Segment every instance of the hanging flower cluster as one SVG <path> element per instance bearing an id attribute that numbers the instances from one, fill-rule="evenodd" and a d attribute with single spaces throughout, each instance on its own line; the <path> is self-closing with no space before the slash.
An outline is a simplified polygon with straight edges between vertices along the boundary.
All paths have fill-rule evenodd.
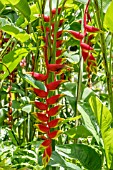
<path id="1" fill-rule="evenodd" d="M 73 30 L 65 30 L 68 32 L 76 39 L 80 41 L 80 45 L 83 59 L 87 66 L 86 69 L 88 73 L 88 86 L 91 87 L 91 72 L 94 71 L 95 73 L 96 67 L 96 60 L 94 56 L 93 57 L 94 48 L 92 47 L 93 43 L 92 45 L 92 40 L 94 37 L 94 33 L 96 33 L 100 31 L 99 29 L 93 26 L 88 25 L 88 22 L 92 20 L 91 19 L 89 12 L 88 14 L 88 9 L 90 1 L 91 0 L 88 0 L 88 2 L 86 6 L 84 14 L 83 27 L 83 33 L 77 32 Z M 81 21 L 80 22 L 81 24 Z"/>
<path id="2" fill-rule="evenodd" d="M 62 83 L 63 83 L 67 80 L 57 79 L 57 75 L 61 73 L 65 66 L 64 62 L 63 64 L 64 59 L 62 58 L 61 57 L 64 51 L 61 47 L 63 41 L 61 37 L 63 32 L 61 28 L 62 24 L 64 23 L 64 19 L 59 20 L 58 23 L 58 29 L 55 36 L 54 32 L 55 28 L 55 24 L 54 19 L 55 19 L 56 9 L 54 9 L 50 12 L 52 13 L 52 17 L 44 15 L 37 15 L 35 16 L 41 17 L 46 25 L 45 27 L 43 26 L 40 27 L 43 32 L 44 36 L 40 38 L 44 41 L 43 51 L 45 62 L 46 72 L 45 74 L 34 72 L 30 72 L 33 78 L 34 78 L 39 81 L 43 82 L 46 88 L 45 90 L 38 89 L 36 88 L 32 88 L 33 92 L 42 100 L 36 100 L 33 102 L 38 111 L 35 115 L 39 123 L 34 125 L 44 135 L 42 137 L 44 140 L 40 147 L 44 148 L 44 151 L 42 159 L 43 164 L 45 167 L 48 163 L 50 159 L 52 152 L 52 140 L 59 138 L 57 137 L 63 132 L 60 130 L 56 130 L 56 126 L 57 127 L 61 124 L 64 119 L 62 118 L 55 117 L 63 106 L 59 104 L 58 103 L 60 99 L 65 95 L 56 93 L 56 91 Z M 54 41 L 56 45 L 55 50 L 55 63 L 51 62 L 51 56 L 53 49 L 53 45 Z M 54 79 L 51 83 L 50 78 L 51 74 L 54 78 Z M 61 10 L 59 7 L 57 13 L 59 14 Z M 54 39 L 55 37 L 56 35 L 56 39 Z M 52 22 L 49 21 L 52 20 Z M 51 22 L 51 27 L 50 25 Z M 51 36 L 50 34 L 51 31 Z"/>

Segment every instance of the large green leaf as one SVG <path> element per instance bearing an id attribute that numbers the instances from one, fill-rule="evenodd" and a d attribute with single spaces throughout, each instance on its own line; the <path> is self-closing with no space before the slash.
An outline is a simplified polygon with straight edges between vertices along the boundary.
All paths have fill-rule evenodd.
<path id="1" fill-rule="evenodd" d="M 50 166 L 62 167 L 66 169 L 67 170 L 81 170 L 81 168 L 76 165 L 72 163 L 68 162 L 62 157 L 61 156 L 58 152 L 54 151 L 53 151 L 51 159 L 49 163 Z"/>
<path id="2" fill-rule="evenodd" d="M 27 56 L 28 52 L 28 50 L 24 48 L 19 48 L 19 49 L 9 52 L 8 54 L 4 56 L 1 65 L 3 62 L 3 67 L 2 67 L 4 72 L 5 73 L 0 75 L 0 79 L 5 79 L 9 74 L 10 73 L 14 70 L 22 59 L 22 58 Z"/>
<path id="3" fill-rule="evenodd" d="M 109 111 L 107 107 L 103 105 L 101 101 L 95 96 L 91 96 L 90 100 L 89 101 L 92 109 L 99 125 L 101 132 L 104 144 L 105 150 L 107 161 L 107 165 L 109 169 L 113 169 L 113 137 L 112 139 L 113 135 L 113 128 L 111 128 L 112 118 L 111 112 Z"/>
<path id="4" fill-rule="evenodd" d="M 69 158 L 78 159 L 83 166 L 89 170 L 100 170 L 101 168 L 102 161 L 101 157 L 102 156 L 98 153 L 92 148 L 86 145 L 82 144 L 65 144 L 67 145 L 58 146 L 57 151 L 58 149 L 58 153 L 59 151 L 62 156 L 61 152 L 62 153 L 65 154 L 64 157 L 66 154 L 66 158 L 68 156 Z"/>
<path id="5" fill-rule="evenodd" d="M 89 115 L 90 114 L 87 114 L 85 110 L 84 111 L 83 107 L 78 104 L 78 108 L 77 106 L 78 110 L 82 116 L 84 121 L 84 125 L 94 137 L 99 145 L 100 142 L 99 136 L 93 124 Z"/>
<path id="6" fill-rule="evenodd" d="M 12 24 L 5 19 L 4 18 L 0 18 L 0 29 L 12 36 L 14 37 L 18 40 L 22 42 L 23 42 L 27 41 L 30 37 L 29 36 L 24 30 L 19 28 L 14 25 L 10 25 Z"/>
<path id="7" fill-rule="evenodd" d="M 21 12 L 22 15 L 29 21 L 30 21 L 30 15 L 31 13 L 30 8 L 28 4 L 27 0 L 0 0 L 0 2 L 1 2 L 5 5 L 9 4 L 7 5 L 14 5 L 12 6 L 16 8 L 20 11 L 18 12 Z"/>
<path id="8" fill-rule="evenodd" d="M 109 6 L 105 15 L 104 20 L 104 27 L 107 29 L 109 29 L 109 31 L 113 32 L 113 1 L 112 1 Z"/>
<path id="9" fill-rule="evenodd" d="M 86 126 L 81 126 L 83 125 L 75 127 L 74 127 L 70 129 L 65 132 L 63 132 L 67 135 L 69 136 L 67 137 L 74 138 L 87 138 L 88 136 L 92 136 L 92 134 L 84 127 Z M 81 132 L 82 132 L 82 133 L 81 134 Z"/>

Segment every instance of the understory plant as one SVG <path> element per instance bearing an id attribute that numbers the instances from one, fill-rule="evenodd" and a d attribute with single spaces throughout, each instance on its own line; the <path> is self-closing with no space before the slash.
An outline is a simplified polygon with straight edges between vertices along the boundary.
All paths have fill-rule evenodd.
<path id="1" fill-rule="evenodd" d="M 113 144 L 112 140 L 113 130 L 113 121 L 112 117 L 113 113 L 113 72 L 112 67 L 113 63 L 112 48 L 112 31 L 112 10 L 113 4 L 110 0 L 106 1 L 102 0 L 55 0 L 54 2 L 51 0 L 44 1 L 38 0 L 23 0 L 5 0 L 4 2 L 0 0 L 0 81 L 0 149 L 0 169 L 42 169 L 53 170 L 57 169 L 96 170 L 109 170 L 113 169 Z"/>

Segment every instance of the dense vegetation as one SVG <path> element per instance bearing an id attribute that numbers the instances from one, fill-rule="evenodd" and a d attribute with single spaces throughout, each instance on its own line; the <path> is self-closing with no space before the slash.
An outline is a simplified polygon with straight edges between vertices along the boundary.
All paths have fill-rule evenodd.
<path id="1" fill-rule="evenodd" d="M 0 170 L 11 170 L 15 169 L 24 170 L 30 169 L 37 170 L 90 170 L 112 170 L 113 168 L 113 77 L 113 15 L 112 11 L 113 7 L 113 1 L 109 0 L 19 0 L 0 0 Z"/>

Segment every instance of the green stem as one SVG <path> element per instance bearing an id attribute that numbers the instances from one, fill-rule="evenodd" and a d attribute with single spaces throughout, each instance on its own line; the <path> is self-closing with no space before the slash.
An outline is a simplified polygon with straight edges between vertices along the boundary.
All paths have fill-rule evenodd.
<path id="1" fill-rule="evenodd" d="M 100 39 L 101 47 L 102 55 L 104 62 L 104 66 L 106 77 L 107 83 L 107 87 L 109 100 L 110 106 L 110 110 L 112 114 L 112 118 L 113 116 L 113 102 L 112 91 L 111 80 L 110 73 L 111 71 L 109 70 L 107 58 L 106 45 L 105 41 L 105 37 L 104 33 L 100 33 Z M 102 29 L 103 31 L 103 26 L 101 21 L 100 18 L 101 20 L 100 14 L 100 10 L 98 4 L 98 0 L 94 0 L 94 4 L 95 6 L 97 19 L 98 25 L 101 31 Z"/>

